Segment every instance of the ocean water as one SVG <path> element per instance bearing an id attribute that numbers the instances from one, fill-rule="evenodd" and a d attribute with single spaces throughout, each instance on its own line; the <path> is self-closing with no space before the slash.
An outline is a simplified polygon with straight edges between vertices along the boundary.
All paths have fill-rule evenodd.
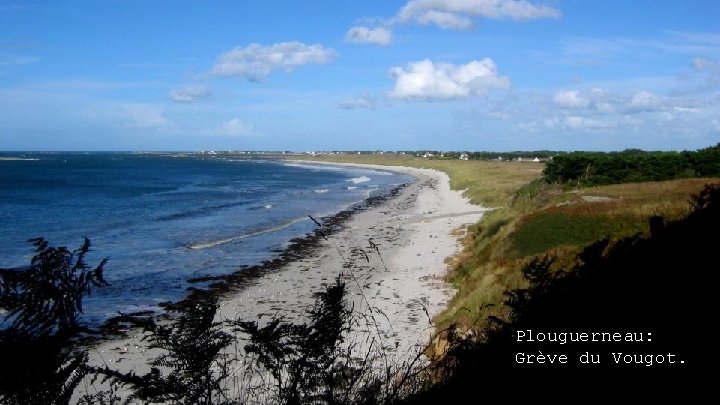
<path id="1" fill-rule="evenodd" d="M 83 235 L 91 239 L 93 252 L 88 256 L 88 264 L 95 264 L 105 257 L 111 259 L 104 272 L 110 287 L 95 290 L 85 302 L 83 320 L 97 325 L 116 314 L 158 309 L 158 303 L 181 300 L 186 294 L 189 278 L 227 274 L 237 271 L 242 265 L 253 265 L 274 257 L 294 238 L 312 232 L 314 225 L 307 216 L 321 217 L 334 214 L 373 195 L 382 195 L 398 185 L 413 181 L 412 177 L 386 171 L 286 163 L 281 161 L 236 159 L 220 155 L 101 153 L 84 154 L 38 153 L 0 153 L 0 232 L 0 268 L 27 267 L 34 252 L 27 239 L 43 236 L 54 246 L 80 247 Z"/>

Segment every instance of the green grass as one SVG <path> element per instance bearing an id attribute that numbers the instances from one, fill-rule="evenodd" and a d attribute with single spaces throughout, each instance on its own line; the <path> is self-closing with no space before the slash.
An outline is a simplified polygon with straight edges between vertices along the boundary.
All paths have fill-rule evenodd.
<path id="1" fill-rule="evenodd" d="M 541 254 L 551 249 L 566 245 L 573 246 L 585 245 L 604 238 L 626 236 L 646 231 L 646 217 L 631 215 L 614 215 L 610 221 L 607 215 L 597 214 L 573 214 L 559 210 L 545 210 L 526 215 L 518 225 L 515 232 L 510 236 L 511 240 L 507 255 L 510 259 Z"/>

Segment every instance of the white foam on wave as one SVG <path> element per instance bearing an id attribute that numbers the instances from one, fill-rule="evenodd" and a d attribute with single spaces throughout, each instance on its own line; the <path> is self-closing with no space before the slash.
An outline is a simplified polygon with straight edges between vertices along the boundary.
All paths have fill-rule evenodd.
<path id="1" fill-rule="evenodd" d="M 329 192 L 329 189 L 317 189 L 313 191 L 316 193 L 325 193 Z"/>
<path id="2" fill-rule="evenodd" d="M 290 163 L 284 162 L 286 163 L 280 163 L 284 166 L 289 167 L 293 167 L 311 170 L 316 171 L 345 171 L 349 169 L 343 166 L 321 165 L 309 163 Z"/>
<path id="3" fill-rule="evenodd" d="M 349 186 L 348 185 L 347 190 L 354 190 L 358 188 L 357 186 Z"/>
<path id="4" fill-rule="evenodd" d="M 362 176 L 360 177 L 352 178 L 345 181 L 351 182 L 355 184 L 357 184 L 369 181 L 372 180 L 368 177 L 366 176 Z"/>
<path id="5" fill-rule="evenodd" d="M 304 217 L 303 218 L 299 218 L 277 226 L 269 228 L 246 234 L 225 238 L 211 241 L 199 242 L 187 245 L 187 249 L 196 250 L 205 249 L 247 238 L 277 231 L 288 227 L 296 223 L 308 219 Z"/>
<path id="6" fill-rule="evenodd" d="M 270 204 L 266 204 L 265 206 L 264 204 L 264 208 L 269 209 L 273 208 L 274 207 Z"/>

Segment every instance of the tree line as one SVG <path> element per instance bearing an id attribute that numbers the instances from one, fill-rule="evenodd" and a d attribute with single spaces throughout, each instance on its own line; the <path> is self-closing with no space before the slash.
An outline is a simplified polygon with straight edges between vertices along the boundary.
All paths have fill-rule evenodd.
<path id="1" fill-rule="evenodd" d="M 630 149 L 619 152 L 576 152 L 554 156 L 552 160 L 547 163 L 543 172 L 545 181 L 552 183 L 566 184 L 577 186 L 593 186 L 634 182 L 657 181 L 696 177 L 715 177 L 720 176 L 720 143 L 714 146 L 694 151 L 671 152 L 645 151 L 634 149 Z"/>

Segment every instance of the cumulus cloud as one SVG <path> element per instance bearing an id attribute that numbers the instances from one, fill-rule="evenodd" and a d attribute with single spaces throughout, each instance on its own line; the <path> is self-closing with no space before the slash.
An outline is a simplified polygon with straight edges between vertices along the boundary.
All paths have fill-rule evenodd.
<path id="1" fill-rule="evenodd" d="M 593 88 L 589 90 L 562 90 L 555 93 L 552 98 L 553 105 L 565 110 L 571 110 L 605 114 L 624 113 L 634 113 L 652 111 L 671 110 L 675 108 L 684 108 L 683 100 L 665 97 L 642 90 L 630 94 L 613 92 L 600 88 Z"/>
<path id="2" fill-rule="evenodd" d="M 648 111 L 661 109 L 664 107 L 669 107 L 664 105 L 665 104 L 663 98 L 657 95 L 650 93 L 646 91 L 636 91 L 631 97 L 627 105 L 630 110 L 641 111 Z"/>
<path id="3" fill-rule="evenodd" d="M 554 103 L 559 106 L 563 108 L 584 108 L 589 107 L 590 101 L 580 95 L 580 91 L 574 90 L 568 91 L 561 91 L 557 92 L 553 98 Z"/>
<path id="4" fill-rule="evenodd" d="M 519 121 L 518 128 L 536 131 L 548 128 L 571 131 L 598 131 L 619 128 L 628 128 L 659 125 L 668 125 L 672 122 L 676 129 L 682 124 L 701 121 L 715 109 L 711 100 L 702 101 L 684 96 L 664 95 L 645 90 L 639 90 L 631 92 L 612 91 L 596 87 L 589 89 L 562 90 L 536 98 L 528 97 L 530 104 L 523 109 L 516 106 L 505 107 L 522 113 L 515 114 L 514 119 Z M 552 99 L 552 103 L 547 103 L 548 99 Z"/>
<path id="5" fill-rule="evenodd" d="M 285 42 L 266 46 L 255 43 L 243 48 L 237 47 L 220 55 L 211 72 L 217 76 L 232 77 L 243 77 L 252 81 L 258 81 L 270 75 L 274 70 L 281 69 L 289 71 L 298 66 L 314 63 L 328 63 L 334 56 L 336 51 L 318 44 L 310 45 L 299 42 Z"/>
<path id="6" fill-rule="evenodd" d="M 348 42 L 355 43 L 370 44 L 386 46 L 392 43 L 392 31 L 389 29 L 380 27 L 376 28 L 370 28 L 362 26 L 354 26 L 346 33 L 345 40 Z"/>
<path id="7" fill-rule="evenodd" d="M 492 89 L 506 89 L 510 87 L 510 79 L 506 76 L 499 76 L 494 60 L 487 58 L 477 61 L 472 61 L 464 65 L 457 65 L 446 63 L 435 63 L 427 59 L 422 61 L 410 63 L 405 67 L 394 67 L 389 71 L 395 82 L 395 88 L 388 93 L 390 97 L 402 99 L 443 100 L 463 98 L 473 95 L 480 95 Z"/>
<path id="8" fill-rule="evenodd" d="M 479 17 L 494 19 L 530 20 L 544 18 L 556 18 L 560 16 L 560 12 L 556 9 L 548 6 L 538 5 L 526 0 L 410 0 L 397 14 L 395 20 L 401 22 L 413 21 L 425 24 L 434 24 L 443 28 L 464 29 L 472 27 L 473 23 L 471 19 Z"/>
<path id="9" fill-rule="evenodd" d="M 717 143 L 717 133 L 712 123 L 720 122 L 720 94 L 713 92 L 694 94 L 675 94 L 662 83 L 657 87 L 640 84 L 634 79 L 623 82 L 603 83 L 603 87 L 581 86 L 555 89 L 551 91 L 535 90 L 529 91 L 517 90 L 496 95 L 482 103 L 475 103 L 476 112 L 469 118 L 479 129 L 492 125 L 508 125 L 519 134 L 534 134 L 551 137 L 561 134 L 572 135 L 565 138 L 568 142 L 577 142 L 572 148 L 583 149 L 597 141 L 599 146 L 612 139 L 615 148 L 623 149 L 628 143 L 643 144 L 642 148 L 657 148 L 660 139 L 669 140 L 668 147 L 682 149 L 688 148 L 687 144 L 701 146 Z M 506 114 L 497 114 L 497 109 Z M 610 148 L 609 144 L 605 144 L 604 148 Z"/>
<path id="10" fill-rule="evenodd" d="M 377 103 L 369 95 L 363 95 L 358 97 L 341 100 L 337 103 L 338 108 L 347 110 L 366 109 L 375 109 Z"/>
<path id="11" fill-rule="evenodd" d="M 192 102 L 203 99 L 206 99 L 212 96 L 212 92 L 207 87 L 203 86 L 188 86 L 170 91 L 169 96 L 172 100 L 179 102 Z"/>
<path id="12" fill-rule="evenodd" d="M 472 20 L 466 17 L 460 16 L 456 14 L 447 12 L 433 10 L 429 10 L 417 16 L 417 22 L 424 25 L 436 25 L 442 28 L 451 29 L 456 29 L 460 30 L 472 28 L 473 24 Z"/>

